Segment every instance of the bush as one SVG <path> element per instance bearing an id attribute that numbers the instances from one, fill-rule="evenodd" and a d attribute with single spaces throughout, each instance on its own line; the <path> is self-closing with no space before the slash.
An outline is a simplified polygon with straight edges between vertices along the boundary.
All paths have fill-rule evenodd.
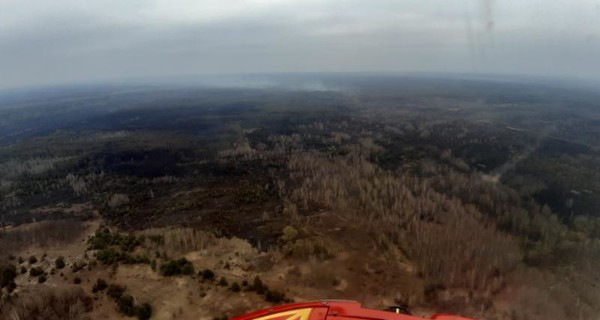
<path id="1" fill-rule="evenodd" d="M 47 279 L 45 274 L 42 274 L 38 276 L 38 283 L 41 283 L 39 284 L 46 282 Z"/>
<path id="2" fill-rule="evenodd" d="M 130 294 L 125 294 L 118 298 L 117 303 L 118 311 L 127 316 L 133 316 L 136 314 L 136 310 L 134 306 L 133 298 Z"/>
<path id="3" fill-rule="evenodd" d="M 0 289 L 8 286 L 12 283 L 14 282 L 14 278 L 17 276 L 16 267 L 12 265 L 8 265 L 4 266 L 0 266 Z"/>
<path id="4" fill-rule="evenodd" d="M 23 274 L 27 273 L 27 271 L 26 267 L 22 266 L 21 266 L 20 270 L 21 274 Z"/>
<path id="5" fill-rule="evenodd" d="M 64 257 L 60 256 L 55 260 L 55 265 L 56 269 L 61 269 L 65 267 Z"/>
<path id="6" fill-rule="evenodd" d="M 81 263 L 76 262 L 72 264 L 71 268 L 73 273 L 77 272 L 82 269 L 86 266 L 86 263 L 81 262 Z"/>
<path id="7" fill-rule="evenodd" d="M 73 281 L 74 284 L 79 284 L 81 283 L 81 279 L 79 277 L 75 277 Z"/>
<path id="8" fill-rule="evenodd" d="M 107 295 L 113 299 L 116 300 L 120 298 L 123 294 L 125 292 L 126 288 L 122 286 L 114 284 L 110 284 L 107 289 Z"/>
<path id="9" fill-rule="evenodd" d="M 22 264 L 24 261 L 24 260 L 20 255 L 17 259 L 18 264 Z"/>
<path id="10" fill-rule="evenodd" d="M 268 292 L 268 287 L 265 285 L 263 283 L 259 276 L 256 276 L 253 281 L 253 284 L 246 289 L 249 291 L 254 291 L 259 294 L 264 294 L 267 290 Z"/>
<path id="11" fill-rule="evenodd" d="M 37 259 L 35 256 L 30 256 L 28 260 L 29 264 L 33 264 L 37 263 L 38 260 Z"/>
<path id="12" fill-rule="evenodd" d="M 255 276 L 255 277 L 253 281 L 253 287 L 257 288 L 261 288 L 263 287 L 263 283 L 259 276 Z"/>
<path id="13" fill-rule="evenodd" d="M 96 259 L 105 265 L 110 265 L 115 263 L 120 262 L 127 264 L 131 264 L 142 263 L 151 264 L 150 258 L 146 256 L 132 255 L 128 253 L 117 250 L 113 248 L 107 248 L 101 250 L 96 253 Z"/>
<path id="14" fill-rule="evenodd" d="M 266 289 L 265 296 L 265 300 L 269 302 L 275 303 L 279 303 L 285 300 L 285 294 L 277 291 L 267 290 Z"/>
<path id="15" fill-rule="evenodd" d="M 105 280 L 98 278 L 92 289 L 92 292 L 98 292 L 103 290 L 107 288 L 108 286 Z"/>
<path id="16" fill-rule="evenodd" d="M 289 226 L 285 226 L 282 231 L 283 234 L 280 239 L 286 242 L 294 240 L 297 236 L 298 235 L 298 231 L 292 226 L 288 225 Z"/>
<path id="17" fill-rule="evenodd" d="M 213 280 L 215 277 L 215 275 L 213 271 L 208 269 L 204 269 L 206 270 L 202 271 L 201 275 L 204 280 Z"/>
<path id="18" fill-rule="evenodd" d="M 152 309 L 151 305 L 147 303 L 143 303 L 138 307 L 136 309 L 136 314 L 138 319 L 141 320 L 147 320 L 151 318 L 152 314 Z"/>
<path id="19" fill-rule="evenodd" d="M 230 290 L 234 292 L 239 292 L 241 289 L 238 283 L 236 282 L 235 282 L 230 286 Z"/>
<path id="20" fill-rule="evenodd" d="M 141 244 L 143 238 L 138 238 L 132 235 L 126 235 L 124 236 L 118 233 L 111 233 L 107 228 L 102 230 L 98 230 L 88 241 L 88 250 L 104 250 L 109 248 L 112 246 L 118 246 L 122 251 L 126 252 L 130 252 L 134 250 L 138 246 Z"/>
<path id="21" fill-rule="evenodd" d="M 164 276 L 172 276 L 181 274 L 186 275 L 193 274 L 194 270 L 193 264 L 185 258 L 182 258 L 178 260 L 170 260 L 160 266 L 160 274 Z"/>
<path id="22" fill-rule="evenodd" d="M 224 287 L 228 285 L 228 283 L 225 277 L 221 277 L 219 283 L 218 283 L 219 285 Z"/>
<path id="23" fill-rule="evenodd" d="M 31 267 L 29 271 L 30 276 L 35 277 L 44 274 L 44 270 L 42 268 L 38 267 Z"/>

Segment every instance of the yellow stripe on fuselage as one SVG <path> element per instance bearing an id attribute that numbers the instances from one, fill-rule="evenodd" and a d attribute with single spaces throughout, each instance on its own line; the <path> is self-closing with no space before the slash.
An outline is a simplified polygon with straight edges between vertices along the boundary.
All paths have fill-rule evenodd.
<path id="1" fill-rule="evenodd" d="M 280 312 L 256 318 L 253 320 L 270 320 L 274 319 L 289 320 L 308 320 L 312 309 L 310 308 L 303 308 L 305 309 L 300 309 L 288 311 Z"/>

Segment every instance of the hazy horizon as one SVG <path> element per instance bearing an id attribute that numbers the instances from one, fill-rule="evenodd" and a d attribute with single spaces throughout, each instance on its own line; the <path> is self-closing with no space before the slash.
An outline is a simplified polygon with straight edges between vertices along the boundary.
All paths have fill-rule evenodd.
<path id="1" fill-rule="evenodd" d="M 425 73 L 487 75 L 491 74 L 598 80 L 600 46 L 600 5 L 598 1 L 582 0 L 567 3 L 559 0 L 511 3 L 489 0 L 429 2 L 415 1 L 294 1 L 290 0 L 204 1 L 179 0 L 125 1 L 86 1 L 70 0 L 54 3 L 29 0 L 0 0 L 0 88 L 7 88 L 103 81 L 109 80 L 267 73 L 386 72 L 404 74 Z"/>

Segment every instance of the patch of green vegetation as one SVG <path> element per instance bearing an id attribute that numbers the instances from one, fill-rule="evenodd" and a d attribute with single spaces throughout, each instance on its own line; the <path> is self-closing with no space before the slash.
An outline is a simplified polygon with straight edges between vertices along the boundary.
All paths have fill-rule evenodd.
<path id="1" fill-rule="evenodd" d="M 127 264 L 150 264 L 150 258 L 146 256 L 137 255 L 133 255 L 113 248 L 106 248 L 101 250 L 96 253 L 96 259 L 105 265 L 110 265 L 119 262 Z"/>
<path id="2" fill-rule="evenodd" d="M 95 256 L 98 261 L 104 265 L 109 265 L 117 263 L 132 264 L 150 264 L 151 260 L 148 256 L 134 255 L 131 252 L 145 240 L 144 236 L 137 237 L 133 235 L 122 235 L 118 233 L 112 233 L 107 229 L 106 228 L 96 231 L 95 235 L 88 239 L 88 250 L 98 250 Z"/>
<path id="3" fill-rule="evenodd" d="M 152 314 L 152 306 L 148 303 L 144 303 L 136 305 L 134 297 L 131 295 L 126 293 L 126 287 L 115 284 L 108 285 L 104 280 L 98 279 L 94 287 L 93 291 L 96 292 L 102 291 L 106 288 L 106 293 L 117 305 L 117 310 L 122 314 L 131 317 L 136 316 L 140 320 L 147 320 L 151 318 Z"/>
<path id="4" fill-rule="evenodd" d="M 164 276 L 185 275 L 190 275 L 194 273 L 194 268 L 192 263 L 185 258 L 182 258 L 177 260 L 170 260 L 160 266 L 160 274 Z"/>
<path id="5" fill-rule="evenodd" d="M 282 231 L 283 235 L 281 236 L 281 240 L 285 242 L 292 241 L 298 236 L 298 232 L 293 226 L 289 225 L 288 225 L 284 227 Z"/>
<path id="6" fill-rule="evenodd" d="M 107 228 L 99 230 L 93 236 L 89 238 L 88 243 L 88 250 L 103 250 L 114 246 L 118 246 L 122 251 L 127 252 L 132 252 L 135 248 L 141 244 L 143 240 L 143 235 L 139 238 L 133 235 L 122 235 L 118 233 L 111 233 Z"/>

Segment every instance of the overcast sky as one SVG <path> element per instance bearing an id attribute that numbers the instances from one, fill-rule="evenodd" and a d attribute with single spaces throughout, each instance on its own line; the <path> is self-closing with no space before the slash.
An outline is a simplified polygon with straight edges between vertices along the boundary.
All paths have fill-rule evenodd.
<path id="1" fill-rule="evenodd" d="M 594 78 L 600 78 L 600 0 L 296 0 L 0 0 L 0 87 L 7 87 L 113 79 L 223 73 L 353 71 L 506 73 Z"/>

